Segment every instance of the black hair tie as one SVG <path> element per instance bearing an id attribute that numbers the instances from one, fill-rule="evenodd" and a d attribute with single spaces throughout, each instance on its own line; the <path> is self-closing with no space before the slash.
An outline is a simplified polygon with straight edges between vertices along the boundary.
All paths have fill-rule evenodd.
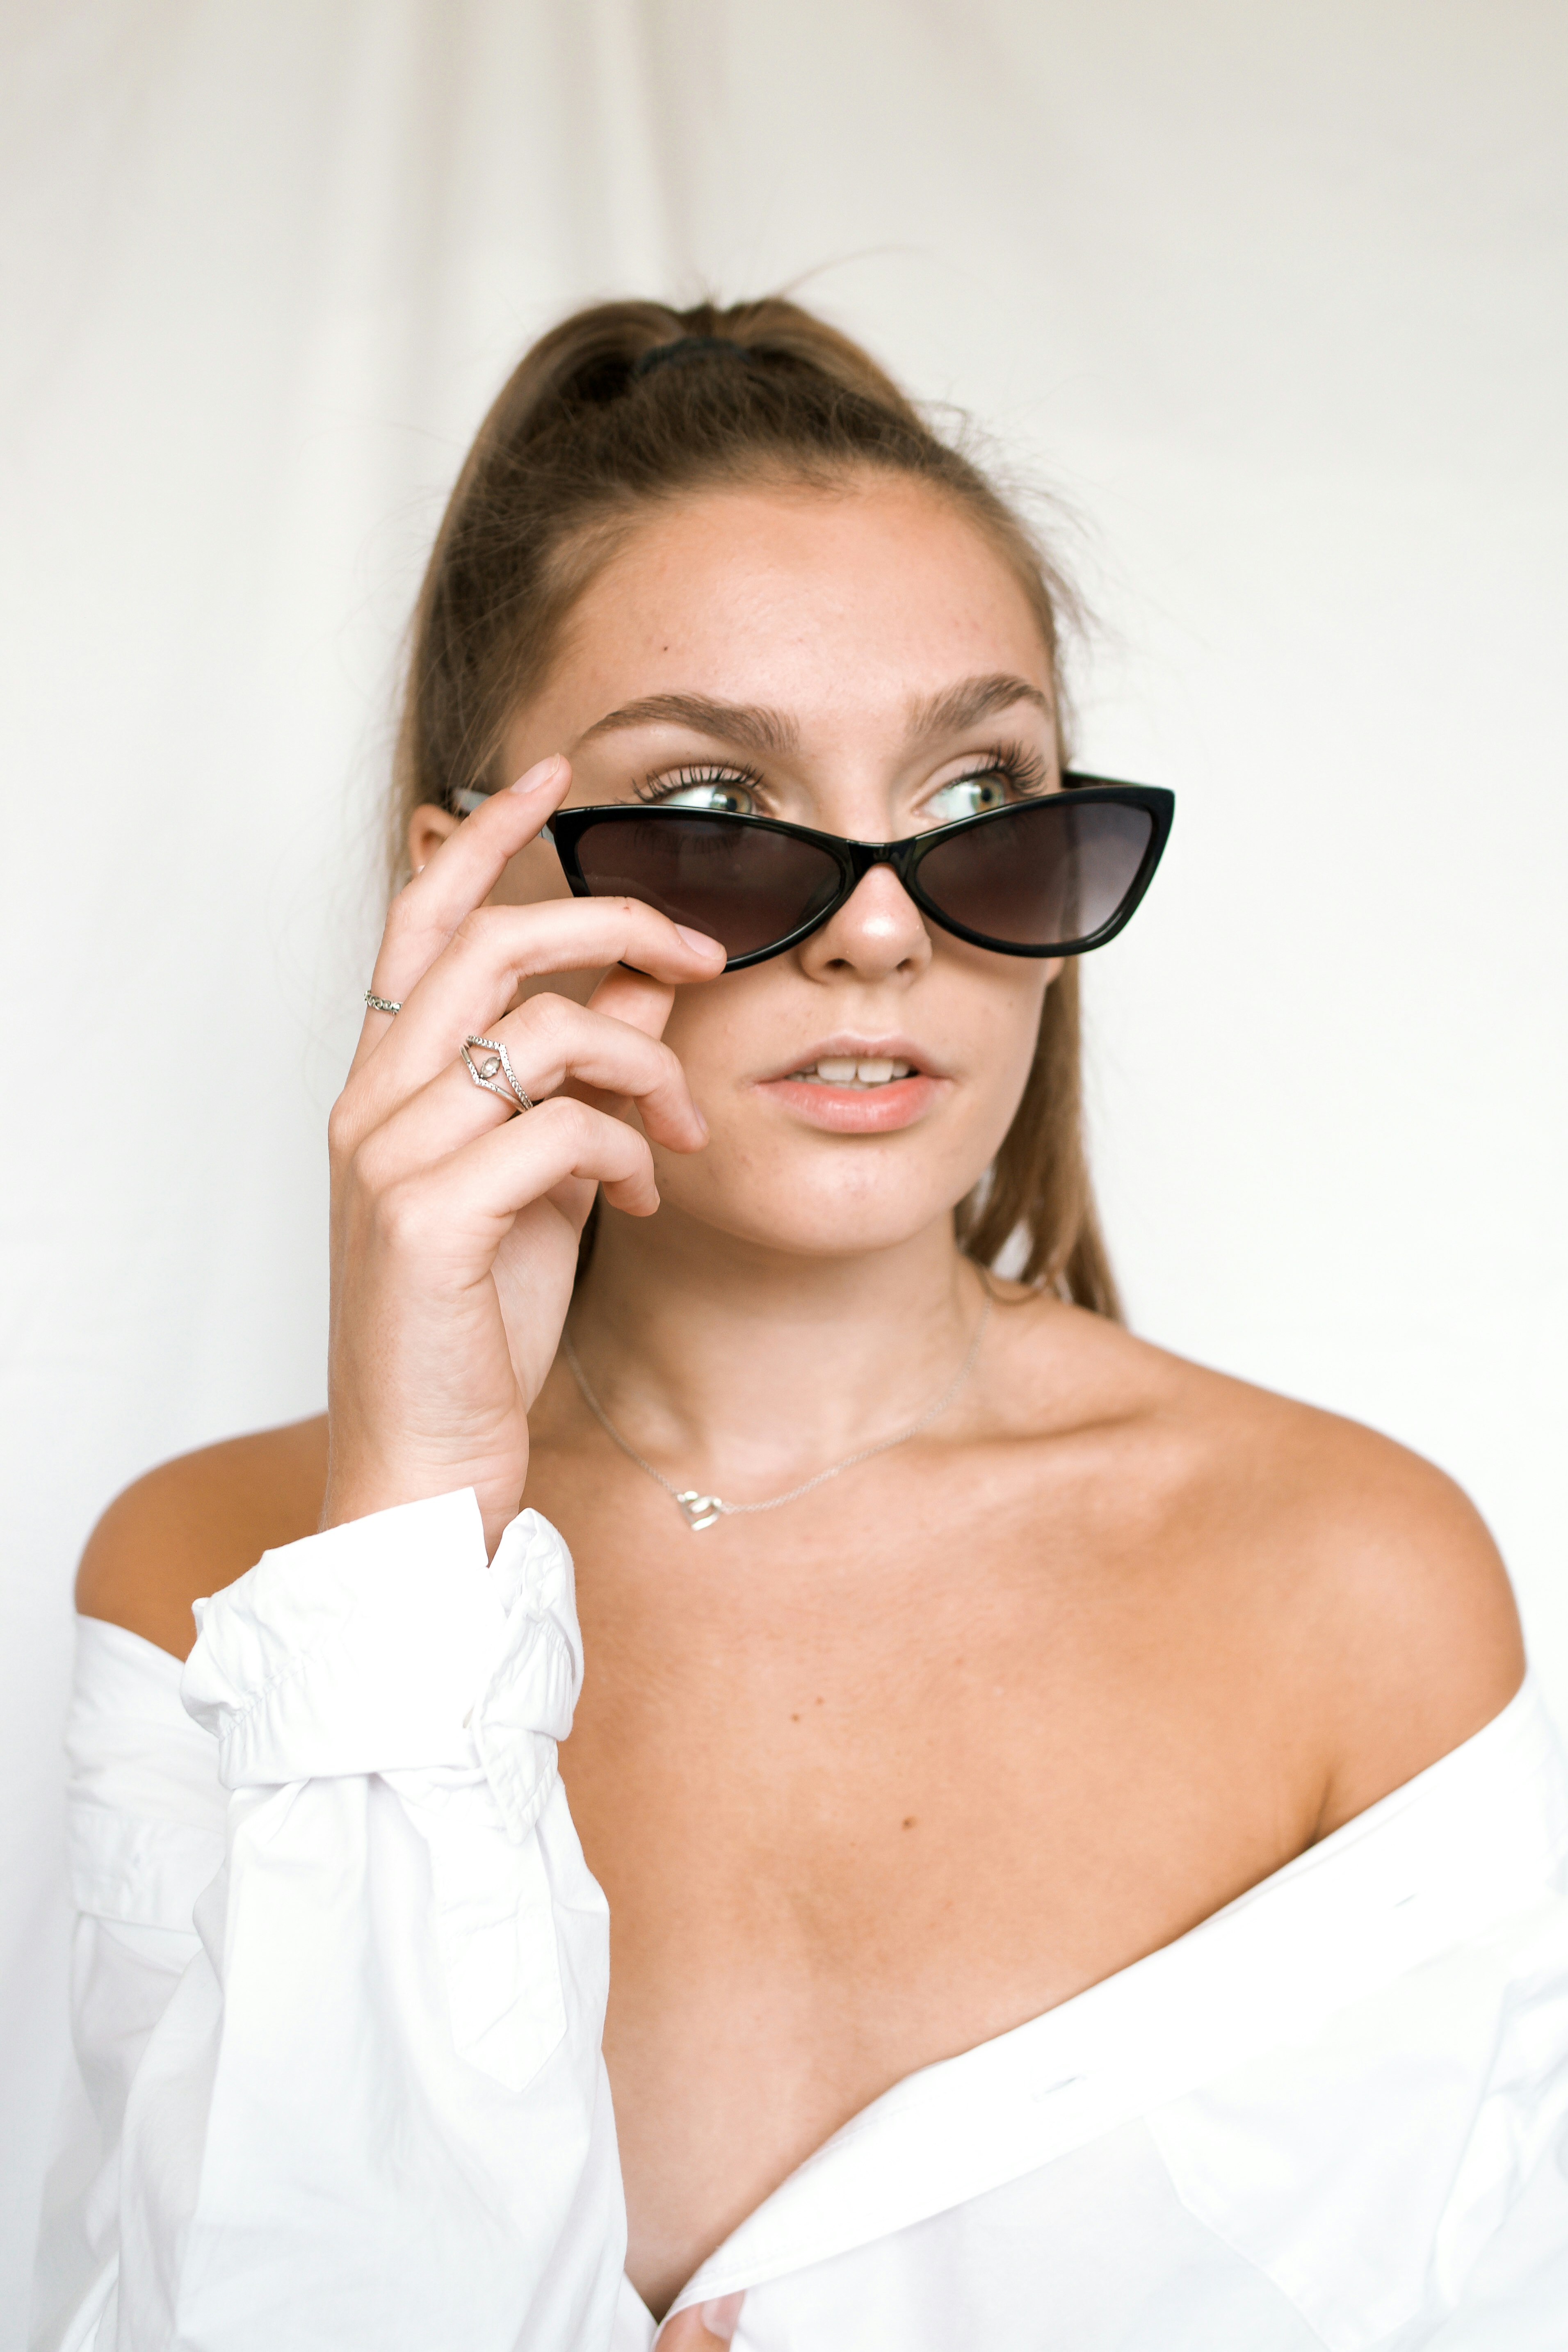
<path id="1" fill-rule="evenodd" d="M 630 373 L 633 380 L 639 380 L 662 366 L 672 363 L 682 363 L 715 353 L 726 353 L 748 362 L 752 356 L 745 349 L 729 339 L 708 335 L 689 335 L 655 347 L 642 353 L 633 364 Z"/>

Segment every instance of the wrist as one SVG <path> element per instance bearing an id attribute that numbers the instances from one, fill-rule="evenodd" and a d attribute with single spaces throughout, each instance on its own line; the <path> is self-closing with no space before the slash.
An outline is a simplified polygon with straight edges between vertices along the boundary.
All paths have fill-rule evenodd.
<path id="1" fill-rule="evenodd" d="M 520 1509 L 525 1465 L 416 1456 L 384 1461 L 350 1453 L 341 1460 L 333 1450 L 331 1459 L 318 1529 L 323 1531 L 404 1505 L 429 1500 L 458 1492 L 473 1491 L 484 1523 L 487 1552 L 492 1555 L 502 1532 Z"/>

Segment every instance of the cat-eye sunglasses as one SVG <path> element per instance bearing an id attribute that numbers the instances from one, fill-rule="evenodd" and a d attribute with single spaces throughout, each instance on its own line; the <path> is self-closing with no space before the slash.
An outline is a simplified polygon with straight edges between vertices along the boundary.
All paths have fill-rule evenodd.
<path id="1" fill-rule="evenodd" d="M 864 843 L 769 817 L 637 803 L 558 809 L 541 836 L 552 841 L 572 892 L 578 897 L 630 896 L 722 943 L 729 971 L 757 963 L 799 944 L 829 919 L 873 867 L 887 864 L 923 915 L 964 941 L 1007 955 L 1049 958 L 1080 954 L 1102 946 L 1124 927 L 1147 890 L 1169 835 L 1174 803 L 1172 792 L 1068 772 L 1059 790 L 984 811 L 896 842 Z M 454 808 L 466 814 L 487 795 L 462 790 L 452 794 Z"/>

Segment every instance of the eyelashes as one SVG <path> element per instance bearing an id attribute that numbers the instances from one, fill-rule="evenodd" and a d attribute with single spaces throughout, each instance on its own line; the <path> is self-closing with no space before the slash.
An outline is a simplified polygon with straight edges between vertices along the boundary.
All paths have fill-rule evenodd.
<path id="1" fill-rule="evenodd" d="M 976 763 L 948 782 L 952 784 L 983 776 L 1000 776 L 1023 797 L 1044 790 L 1050 773 L 1046 759 L 1037 751 L 1019 741 L 997 743 L 978 755 Z"/>
<path id="2" fill-rule="evenodd" d="M 647 775 L 632 785 L 637 799 L 654 805 L 679 792 L 706 785 L 739 787 L 765 799 L 766 782 L 759 771 L 745 761 L 699 761 Z M 1040 793 L 1049 781 L 1049 763 L 1038 751 L 1020 741 L 1011 740 L 983 748 L 957 773 L 943 780 L 941 790 L 980 778 L 999 777 L 1021 798 Z"/>
<path id="3" fill-rule="evenodd" d="M 633 783 L 633 791 L 638 801 L 656 804 L 680 791 L 708 785 L 741 787 L 754 793 L 762 791 L 764 782 L 759 772 L 743 761 L 696 761 L 655 773 Z"/>

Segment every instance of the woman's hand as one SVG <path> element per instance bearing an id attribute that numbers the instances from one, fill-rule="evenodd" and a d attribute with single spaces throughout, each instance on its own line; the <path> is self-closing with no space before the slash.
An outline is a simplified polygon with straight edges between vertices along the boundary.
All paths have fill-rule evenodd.
<path id="1" fill-rule="evenodd" d="M 744 2298 L 743 2291 L 700 2305 L 689 2306 L 665 2326 L 658 2339 L 659 2352 L 710 2352 L 710 2347 L 721 2347 L 733 2340 Z"/>
<path id="2" fill-rule="evenodd" d="M 546 761 L 463 822 L 393 904 L 375 967 L 373 992 L 403 1004 L 396 1017 L 372 1011 L 331 1123 L 332 1292 L 329 1366 L 330 1464 L 322 1527 L 470 1485 L 477 1491 L 490 1549 L 519 1506 L 528 1463 L 527 1413 L 552 1364 L 570 1300 L 579 1237 L 597 1185 L 618 1210 L 649 1215 L 658 1203 L 647 1137 L 674 1150 L 700 1150 L 708 1133 L 675 1055 L 660 1040 L 677 983 L 712 979 L 723 967 L 723 948 L 632 899 L 549 899 L 527 906 L 485 906 L 507 863 L 546 823 L 571 780 L 564 759 Z M 534 1108 L 518 1116 L 472 1082 L 459 1055 L 466 1035 L 500 1038 Z M 543 974 L 609 968 L 586 1007 L 556 993 L 536 993 L 508 1013 L 520 982 Z M 605 1105 L 636 1106 L 644 1133 Z"/>

